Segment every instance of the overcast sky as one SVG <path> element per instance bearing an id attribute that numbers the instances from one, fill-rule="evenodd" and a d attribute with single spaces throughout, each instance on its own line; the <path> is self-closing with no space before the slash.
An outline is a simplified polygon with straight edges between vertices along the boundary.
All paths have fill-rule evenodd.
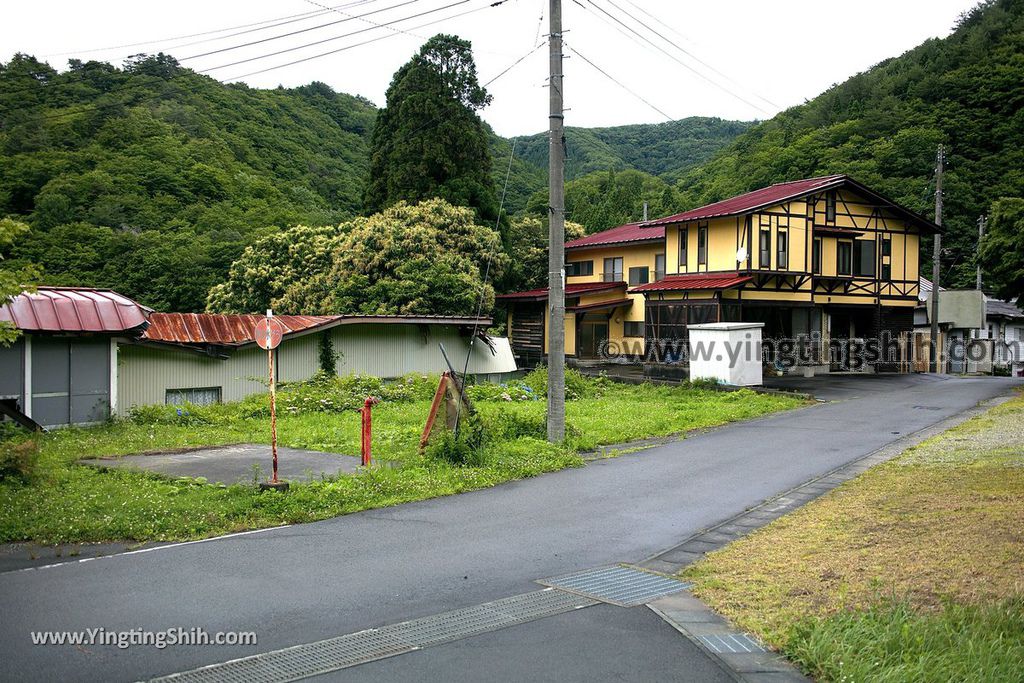
<path id="1" fill-rule="evenodd" d="M 564 23 L 570 57 L 565 66 L 566 125 L 599 126 L 661 121 L 699 115 L 745 120 L 766 118 L 803 101 L 888 57 L 899 55 L 928 38 L 947 35 L 959 14 L 976 4 L 974 0 L 860 0 L 856 3 L 813 0 L 717 0 L 713 2 L 646 0 L 564 0 Z M 177 0 L 168 4 L 134 0 L 5 2 L 0 30 L 0 60 L 7 61 L 14 52 L 28 52 L 62 70 L 68 57 L 105 60 L 119 65 L 127 54 L 168 51 L 189 67 L 223 80 L 241 80 L 254 87 L 295 86 L 318 80 L 381 105 L 392 74 L 429 36 L 444 31 L 472 40 L 481 81 L 489 81 L 536 46 L 547 29 L 547 0 L 508 0 L 496 8 L 488 0 Z M 489 86 L 495 101 L 481 114 L 501 135 L 537 133 L 547 128 L 546 48 L 542 46 Z M 248 74 L 331 51 L 335 53 L 262 73 Z M 585 60 L 634 91 L 632 95 Z M 659 47 L 652 46 L 622 25 L 629 26 Z"/>

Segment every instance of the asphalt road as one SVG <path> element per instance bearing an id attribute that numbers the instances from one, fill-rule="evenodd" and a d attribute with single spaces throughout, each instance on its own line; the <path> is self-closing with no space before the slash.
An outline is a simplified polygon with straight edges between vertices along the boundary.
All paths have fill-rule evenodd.
<path id="1" fill-rule="evenodd" d="M 270 531 L 0 575 L 0 678 L 15 680 L 136 680 L 472 605 L 538 588 L 533 580 L 616 562 L 636 562 L 671 546 L 696 531 L 895 440 L 1008 391 L 1020 382 L 998 378 L 950 379 L 922 376 L 846 378 L 835 384 L 838 401 L 734 425 L 654 449 L 495 488 Z M 523 680 L 652 680 L 712 680 L 722 675 L 708 660 L 644 607 L 626 609 L 603 605 L 340 672 L 331 680 Z M 112 630 L 202 627 L 208 631 L 257 630 L 259 646 L 191 648 L 32 646 L 29 632 L 97 628 Z M 827 398 L 831 384 L 823 377 L 817 388 Z"/>

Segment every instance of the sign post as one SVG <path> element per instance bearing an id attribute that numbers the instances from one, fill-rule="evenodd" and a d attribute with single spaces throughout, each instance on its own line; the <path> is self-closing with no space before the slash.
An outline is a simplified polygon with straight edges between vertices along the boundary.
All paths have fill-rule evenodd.
<path id="1" fill-rule="evenodd" d="M 268 357 L 269 390 L 270 398 L 272 469 L 272 479 L 265 484 L 261 484 L 261 488 L 268 489 L 287 490 L 288 486 L 287 482 L 279 481 L 278 476 L 277 436 L 276 415 L 276 382 L 274 362 L 274 351 L 282 340 L 284 328 L 281 322 L 273 317 L 272 309 L 268 309 L 266 317 L 258 322 L 255 327 L 254 336 L 257 344 L 267 351 Z"/>

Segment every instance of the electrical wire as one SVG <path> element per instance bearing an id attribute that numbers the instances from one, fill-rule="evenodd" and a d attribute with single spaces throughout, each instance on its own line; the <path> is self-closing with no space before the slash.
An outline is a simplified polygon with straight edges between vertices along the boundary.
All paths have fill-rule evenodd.
<path id="1" fill-rule="evenodd" d="M 486 261 L 478 304 L 462 373 L 462 394 L 459 398 L 454 427 L 454 436 L 458 437 L 461 414 L 469 363 L 478 332 L 479 322 L 486 294 L 486 290 L 492 259 L 489 253 Z M 518 136 L 513 138 L 502 191 L 497 216 L 495 220 L 495 232 L 499 231 L 501 217 L 507 193 Z"/>
<path id="2" fill-rule="evenodd" d="M 701 79 L 754 109 L 764 113 L 770 113 L 762 107 L 751 102 L 742 96 L 707 76 L 634 29 L 617 17 L 613 15 L 592 0 L 586 0 L 587 3 L 638 37 L 646 43 L 682 66 Z"/>
<path id="3" fill-rule="evenodd" d="M 405 0 L 397 4 L 383 8 L 379 8 L 363 14 L 352 16 L 348 15 L 344 18 L 321 24 L 236 45 L 196 54 L 181 58 L 178 62 L 184 62 L 199 58 L 265 43 L 340 24 L 359 18 L 387 11 L 418 2 L 420 0 Z"/>
<path id="4" fill-rule="evenodd" d="M 667 121 L 674 121 L 675 119 L 652 103 L 631 89 L 585 56 L 576 48 L 566 43 L 566 46 L 577 56 L 597 71 L 655 111 L 667 119 Z"/>
<path id="5" fill-rule="evenodd" d="M 358 47 L 374 43 L 384 39 L 393 38 L 395 34 L 374 37 L 368 40 L 284 63 L 225 79 L 227 81 L 233 81 L 291 66 L 339 53 Z M 509 0 L 499 0 L 488 5 L 471 9 L 412 27 L 406 30 L 412 31 L 461 17 L 498 6 Z M 462 0 L 454 4 L 462 4 L 471 0 Z"/>

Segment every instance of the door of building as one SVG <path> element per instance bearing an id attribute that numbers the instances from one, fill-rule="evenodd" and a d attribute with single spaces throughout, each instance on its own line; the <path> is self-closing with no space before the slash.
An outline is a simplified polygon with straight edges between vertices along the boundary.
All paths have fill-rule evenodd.
<path id="1" fill-rule="evenodd" d="M 607 342 L 609 334 L 607 321 L 585 321 L 580 325 L 577 357 L 581 359 L 596 359 L 601 358 L 601 354 Z"/>

